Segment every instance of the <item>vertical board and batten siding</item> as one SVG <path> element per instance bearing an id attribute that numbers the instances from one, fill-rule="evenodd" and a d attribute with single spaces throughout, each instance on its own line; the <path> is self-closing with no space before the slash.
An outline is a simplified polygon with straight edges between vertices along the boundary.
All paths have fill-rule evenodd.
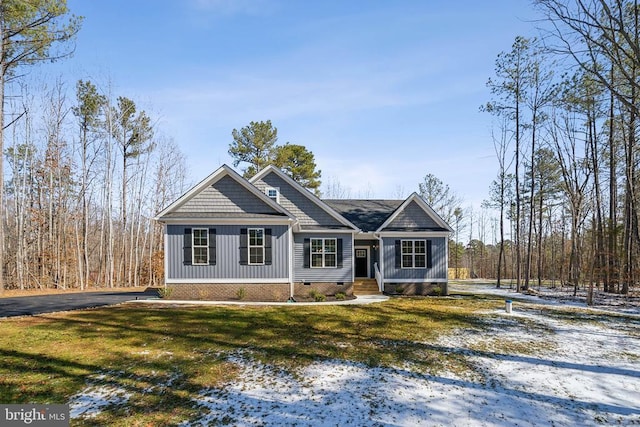
<path id="1" fill-rule="evenodd" d="M 176 212 L 185 213 L 197 212 L 234 213 L 260 213 L 273 214 L 277 213 L 275 209 L 268 205 L 232 178 L 228 176 L 225 176 L 211 186 L 207 187 L 197 194 L 176 210 Z"/>
<path id="2" fill-rule="evenodd" d="M 336 219 L 298 190 L 285 181 L 275 173 L 268 173 L 266 176 L 254 183 L 255 186 L 264 192 L 267 187 L 279 188 L 279 202 L 281 206 L 294 215 L 301 225 L 338 226 L 344 226 L 341 222 Z"/>
<path id="3" fill-rule="evenodd" d="M 382 238 L 383 245 L 384 269 L 384 280 L 391 283 L 395 280 L 409 280 L 414 279 L 418 282 L 427 282 L 431 279 L 447 279 L 447 262 L 446 241 L 446 237 L 403 237 L 401 238 L 387 237 Z M 422 239 L 431 240 L 432 268 L 395 268 L 396 252 L 395 241 L 404 239 Z"/>
<path id="4" fill-rule="evenodd" d="M 387 227 L 388 228 L 440 228 L 441 226 L 437 224 L 435 220 L 429 215 L 414 201 L 413 201 L 407 205 Z"/>
<path id="5" fill-rule="evenodd" d="M 333 234 L 325 233 L 300 233 L 294 235 L 294 282 L 352 282 L 353 256 L 353 243 L 352 234 L 348 233 L 337 233 Z M 331 238 L 342 239 L 342 268 L 305 268 L 305 259 L 304 240 L 313 238 Z"/>
<path id="6" fill-rule="evenodd" d="M 265 279 L 288 279 L 289 266 L 288 261 L 289 257 L 288 253 L 289 247 L 288 226 L 282 225 L 253 225 L 249 226 L 231 225 L 179 225 L 167 225 L 167 255 L 168 263 L 167 280 L 178 279 L 206 279 Z M 183 249 L 185 228 L 216 228 L 216 265 L 184 265 Z M 240 265 L 240 228 L 263 228 L 272 230 L 272 265 Z"/>

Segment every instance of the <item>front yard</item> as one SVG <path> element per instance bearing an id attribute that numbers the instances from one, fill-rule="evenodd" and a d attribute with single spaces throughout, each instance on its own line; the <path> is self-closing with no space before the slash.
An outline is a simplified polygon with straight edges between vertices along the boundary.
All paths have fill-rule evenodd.
<path id="1" fill-rule="evenodd" d="M 615 315 L 526 301 L 515 301 L 513 315 L 504 314 L 504 297 L 495 295 L 393 300 L 368 306 L 202 307 L 161 307 L 127 304 L 116 307 L 23 318 L 0 320 L 0 403 L 71 403 L 72 425 L 344 425 L 559 425 L 640 424 L 640 318 L 631 314 Z"/>

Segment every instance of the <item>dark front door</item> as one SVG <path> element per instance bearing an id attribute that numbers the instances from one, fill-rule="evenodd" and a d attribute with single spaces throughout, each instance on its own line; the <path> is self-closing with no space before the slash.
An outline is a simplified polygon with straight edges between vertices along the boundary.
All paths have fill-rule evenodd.
<path id="1" fill-rule="evenodd" d="M 364 248 L 355 248 L 355 277 L 369 277 L 368 249 Z"/>

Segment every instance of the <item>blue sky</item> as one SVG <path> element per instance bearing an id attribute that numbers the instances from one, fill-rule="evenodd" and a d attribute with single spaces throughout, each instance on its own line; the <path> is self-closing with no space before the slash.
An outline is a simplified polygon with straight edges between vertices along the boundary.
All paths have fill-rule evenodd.
<path id="1" fill-rule="evenodd" d="M 191 179 L 196 183 L 224 163 L 233 163 L 227 153 L 232 129 L 244 127 L 251 121 L 271 120 L 278 129 L 279 143 L 302 144 L 314 153 L 325 182 L 333 180 L 350 189 L 350 197 L 391 198 L 409 195 L 428 172 L 436 175 L 464 199 L 466 205 L 480 205 L 497 170 L 490 133 L 492 118 L 478 108 L 491 97 L 484 83 L 492 76 L 496 54 L 509 49 L 516 35 L 534 35 L 534 11 L 528 0 L 460 1 L 405 1 L 205 0 L 103 1 L 67 0 L 72 13 L 86 17 L 72 58 L 56 65 L 70 81 L 89 78 L 100 86 L 112 82 L 114 95 L 128 96 L 157 120 L 158 131 L 173 138 L 187 157 Z"/>

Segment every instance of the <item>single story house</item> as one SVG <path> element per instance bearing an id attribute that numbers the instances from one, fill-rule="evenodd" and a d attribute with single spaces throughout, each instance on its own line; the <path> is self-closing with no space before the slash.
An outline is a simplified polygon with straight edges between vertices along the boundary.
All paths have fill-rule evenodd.
<path id="1" fill-rule="evenodd" d="M 223 165 L 159 213 L 155 219 L 164 224 L 165 266 L 165 283 L 172 291 L 172 298 L 223 300 L 242 298 L 266 301 L 285 301 L 292 297 L 309 295 L 311 289 L 329 296 L 340 292 L 350 296 L 354 291 L 354 283 L 368 283 L 380 292 L 418 295 L 447 294 L 448 242 L 452 229 L 416 192 L 404 200 L 322 200 L 276 167 L 268 166 L 248 181 L 227 165 Z"/>

